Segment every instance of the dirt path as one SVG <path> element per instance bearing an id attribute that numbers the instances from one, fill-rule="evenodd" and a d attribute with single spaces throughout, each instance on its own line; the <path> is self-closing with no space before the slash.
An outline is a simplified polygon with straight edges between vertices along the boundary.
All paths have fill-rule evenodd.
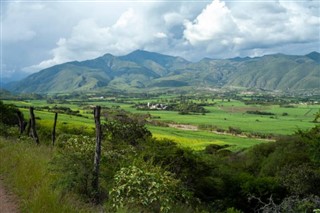
<path id="1" fill-rule="evenodd" d="M 19 210 L 18 206 L 17 201 L 14 195 L 9 192 L 8 191 L 4 186 L 1 179 L 0 180 L 0 213 L 18 213 L 19 211 Z"/>
<path id="2" fill-rule="evenodd" d="M 196 131 L 198 130 L 198 127 L 193 125 L 177 124 L 170 124 L 169 122 L 168 126 L 174 128 L 183 130 Z"/>
<path id="3" fill-rule="evenodd" d="M 183 130 L 192 131 L 198 131 L 199 129 L 198 127 L 194 125 L 180 124 L 170 124 L 169 122 L 168 126 L 174 128 Z M 222 135 L 234 136 L 244 138 L 249 138 L 248 136 L 240 134 L 235 135 L 231 133 L 225 132 L 220 132 L 212 130 L 207 132 L 211 132 L 215 134 Z M 263 141 L 273 142 L 276 140 L 274 139 L 267 139 L 256 137 L 250 137 L 252 138 Z"/>

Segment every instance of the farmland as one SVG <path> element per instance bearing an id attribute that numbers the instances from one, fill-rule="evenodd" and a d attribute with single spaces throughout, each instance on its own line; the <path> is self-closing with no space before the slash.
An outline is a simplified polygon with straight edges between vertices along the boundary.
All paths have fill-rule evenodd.
<path id="1" fill-rule="evenodd" d="M 149 120 L 148 128 L 156 138 L 167 138 L 172 140 L 185 147 L 190 147 L 197 150 L 203 149 L 210 144 L 227 144 L 231 146 L 229 149 L 234 150 L 249 147 L 255 144 L 273 141 L 277 136 L 288 135 L 292 134 L 300 129 L 303 130 L 311 128 L 314 126 L 313 120 L 320 107 L 318 103 L 298 102 L 285 105 L 277 104 L 266 104 L 262 103 L 254 104 L 250 104 L 246 103 L 242 100 L 238 100 L 226 98 L 206 99 L 198 99 L 189 97 L 187 101 L 198 104 L 203 104 L 208 113 L 189 113 L 182 115 L 176 111 L 160 110 L 140 110 L 134 106 L 135 104 L 146 105 L 150 103 L 168 104 L 182 98 L 181 97 L 170 95 L 147 98 L 123 98 L 119 100 L 108 97 L 103 98 L 93 97 L 83 100 L 71 98 L 63 101 L 49 101 L 45 99 L 39 100 L 6 100 L 5 103 L 17 105 L 28 118 L 28 107 L 33 106 L 36 110 L 36 116 L 40 125 L 46 126 L 49 132 L 52 125 L 54 114 L 48 110 L 54 107 L 61 107 L 68 108 L 72 111 L 78 111 L 77 115 L 61 113 L 59 115 L 57 129 L 58 134 L 61 129 L 77 129 L 80 134 L 82 130 L 88 133 L 93 133 L 94 129 L 94 125 L 91 107 L 98 105 L 107 108 L 121 109 L 134 114 L 149 114 Z M 181 128 L 168 127 L 168 124 L 184 125 L 188 125 L 194 128 L 192 131 Z M 154 123 L 159 123 L 163 125 L 154 125 Z M 261 112 L 259 113 L 247 113 L 249 112 Z M 231 132 L 233 128 L 237 132 Z"/>

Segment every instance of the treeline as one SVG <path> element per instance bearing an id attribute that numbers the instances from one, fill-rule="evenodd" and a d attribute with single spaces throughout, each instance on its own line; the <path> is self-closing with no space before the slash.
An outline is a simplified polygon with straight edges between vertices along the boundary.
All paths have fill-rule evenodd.
<path id="1" fill-rule="evenodd" d="M 126 212 L 223 212 L 231 213 L 248 212 L 313 212 L 320 208 L 320 143 L 320 125 L 306 131 L 298 131 L 293 135 L 280 138 L 277 142 L 260 144 L 247 149 L 236 152 L 229 151 L 228 146 L 208 145 L 204 151 L 196 151 L 179 147 L 173 141 L 155 139 L 145 126 L 145 117 L 116 110 L 109 111 L 106 109 L 101 111 L 103 116 L 102 129 L 103 134 L 101 152 L 99 195 L 99 202 L 105 212 L 115 212 L 119 210 Z M 95 146 L 95 138 L 89 135 L 81 134 L 76 135 L 68 133 L 60 132 L 56 142 L 57 147 L 54 159 L 49 163 L 53 166 L 50 171 L 57 175 L 56 186 L 75 193 L 88 203 L 92 202 L 96 193 L 91 185 L 93 177 L 92 170 Z M 6 110 L 8 116 L 15 116 L 13 112 L 15 106 L 7 106 L 0 102 L 1 111 Z M 7 119 L 1 116 L 1 124 L 11 130 L 13 123 L 8 123 Z M 10 130 L 6 137 L 15 137 Z M 43 138 L 39 141 L 51 140 L 49 138 Z"/>
<path id="2" fill-rule="evenodd" d="M 256 110 L 254 111 L 246 111 L 247 114 L 264 115 L 274 115 L 276 114 L 269 112 L 265 112 Z"/>

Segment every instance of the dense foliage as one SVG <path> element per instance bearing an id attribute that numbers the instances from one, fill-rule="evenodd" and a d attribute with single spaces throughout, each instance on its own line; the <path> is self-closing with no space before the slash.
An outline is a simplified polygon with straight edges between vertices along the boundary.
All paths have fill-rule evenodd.
<path id="1" fill-rule="evenodd" d="M 200 152 L 180 148 L 175 143 L 168 140 L 161 141 L 148 137 L 139 137 L 139 143 L 132 143 L 130 137 L 126 140 L 112 135 L 105 141 L 104 164 L 107 165 L 102 176 L 105 181 L 105 190 L 109 191 L 111 200 L 115 208 L 122 206 L 132 208 L 144 209 L 148 206 L 153 209 L 146 210 L 153 212 L 165 212 L 170 210 L 169 205 L 162 201 L 160 197 L 172 196 L 178 191 L 173 189 L 178 182 L 189 194 L 193 194 L 194 199 L 200 199 L 202 208 L 206 208 L 210 212 L 223 212 L 234 207 L 234 211 L 253 212 L 279 212 L 285 208 L 289 209 L 288 212 L 299 212 L 303 209 L 308 212 L 320 207 L 320 189 L 317 183 L 320 181 L 319 158 L 319 147 L 320 127 L 317 126 L 307 131 L 299 131 L 294 135 L 282 138 L 274 143 L 267 143 L 255 146 L 247 150 L 235 153 L 226 150 L 227 147 L 211 146 Z M 165 179 L 169 185 L 160 187 L 165 191 L 150 191 L 154 184 L 164 184 Z M 161 211 L 156 209 L 162 207 L 152 202 L 158 202 L 164 205 Z M 135 164 L 136 159 L 142 159 L 143 164 Z M 194 204 L 194 210 L 201 207 Z M 130 124 L 132 132 L 135 126 Z M 155 193 L 150 197 L 148 193 Z M 122 127 L 127 128 L 128 124 Z M 290 208 L 285 207 L 290 204 Z M 118 139 L 119 143 L 115 144 Z"/>
<path id="2" fill-rule="evenodd" d="M 133 145 L 138 145 L 139 140 L 143 140 L 147 137 L 151 136 L 151 132 L 145 127 L 145 117 L 139 116 L 131 115 L 122 111 L 115 110 L 115 111 L 109 110 L 105 112 L 106 121 L 103 127 L 105 131 L 105 137 L 112 141 L 116 143 L 127 142 Z"/>
<path id="3" fill-rule="evenodd" d="M 4 104 L 0 99 L 0 135 L 4 136 L 6 137 L 10 135 L 12 131 L 11 127 L 18 125 L 19 121 L 18 119 L 17 112 L 19 112 L 19 110 L 16 106 L 12 105 Z M 23 117 L 22 113 L 21 116 Z"/>
<path id="4" fill-rule="evenodd" d="M 94 139 L 87 136 L 73 136 L 63 135 L 58 138 L 58 142 L 61 148 L 58 151 L 52 163 L 52 171 L 61 174 L 60 179 L 56 181 L 56 186 L 61 186 L 63 189 L 73 191 L 80 194 L 90 197 L 92 192 L 91 188 L 92 172 L 92 165 L 94 154 L 95 147 L 95 143 Z"/>
<path id="5" fill-rule="evenodd" d="M 125 206 L 130 207 L 130 209 L 143 209 L 149 212 L 169 212 L 177 202 L 187 202 L 189 195 L 187 191 L 182 188 L 180 180 L 175 179 L 174 175 L 158 166 L 149 165 L 145 163 L 138 166 L 123 167 L 114 175 L 114 185 L 110 192 L 110 194 L 112 205 L 115 209 Z"/>
<path id="6" fill-rule="evenodd" d="M 11 126 L 16 125 L 18 124 L 18 120 L 17 113 L 18 110 L 16 106 L 12 105 L 4 104 L 0 99 L 0 123 Z"/>
<path id="7" fill-rule="evenodd" d="M 179 147 L 175 142 L 166 139 L 162 140 L 152 138 L 151 134 L 144 126 L 146 117 L 126 113 L 122 111 L 111 110 L 103 112 L 106 116 L 103 127 L 104 136 L 102 144 L 102 153 L 100 179 L 100 196 L 106 210 L 114 211 L 119 208 L 141 212 L 248 212 L 311 212 L 316 209 L 320 208 L 320 138 L 320 125 L 316 126 L 309 130 L 304 131 L 300 130 L 293 135 L 280 138 L 275 142 L 266 143 L 236 152 L 229 151 L 227 146 L 210 145 L 204 151 L 196 151 Z M 89 136 L 69 134 L 60 134 L 57 143 L 57 147 L 49 171 L 57 176 L 55 186 L 75 192 L 88 201 L 92 200 L 92 191 L 91 186 L 93 162 L 95 139 Z M 7 106 L 2 107 L 10 112 Z M 14 117 L 12 112 L 10 119 Z"/>

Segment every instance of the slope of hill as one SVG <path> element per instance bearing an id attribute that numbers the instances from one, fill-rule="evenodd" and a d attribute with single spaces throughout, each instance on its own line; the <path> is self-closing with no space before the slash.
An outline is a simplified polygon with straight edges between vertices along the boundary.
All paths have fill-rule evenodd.
<path id="1" fill-rule="evenodd" d="M 86 91 L 110 89 L 131 90 L 139 90 L 159 88 L 186 87 L 233 87 L 258 88 L 269 90 L 299 90 L 320 89 L 320 54 L 316 52 L 303 56 L 295 56 L 280 54 L 276 54 L 253 58 L 239 58 L 215 60 L 207 58 L 195 63 L 190 62 L 180 57 L 175 57 L 141 50 L 137 50 L 127 55 L 118 57 L 108 54 L 95 59 L 80 62 L 76 61 L 62 64 L 54 66 L 33 74 L 9 87 L 10 91 L 19 92 L 54 93 L 80 91 Z"/>
<path id="2" fill-rule="evenodd" d="M 259 88 L 271 90 L 280 90 L 303 89 L 313 89 L 320 88 L 320 66 L 316 61 L 304 56 L 290 56 L 279 54 L 270 55 L 259 58 L 255 58 L 251 60 L 247 60 L 241 63 L 238 63 L 237 71 L 228 80 L 227 86 L 236 85 L 251 88 Z"/>

